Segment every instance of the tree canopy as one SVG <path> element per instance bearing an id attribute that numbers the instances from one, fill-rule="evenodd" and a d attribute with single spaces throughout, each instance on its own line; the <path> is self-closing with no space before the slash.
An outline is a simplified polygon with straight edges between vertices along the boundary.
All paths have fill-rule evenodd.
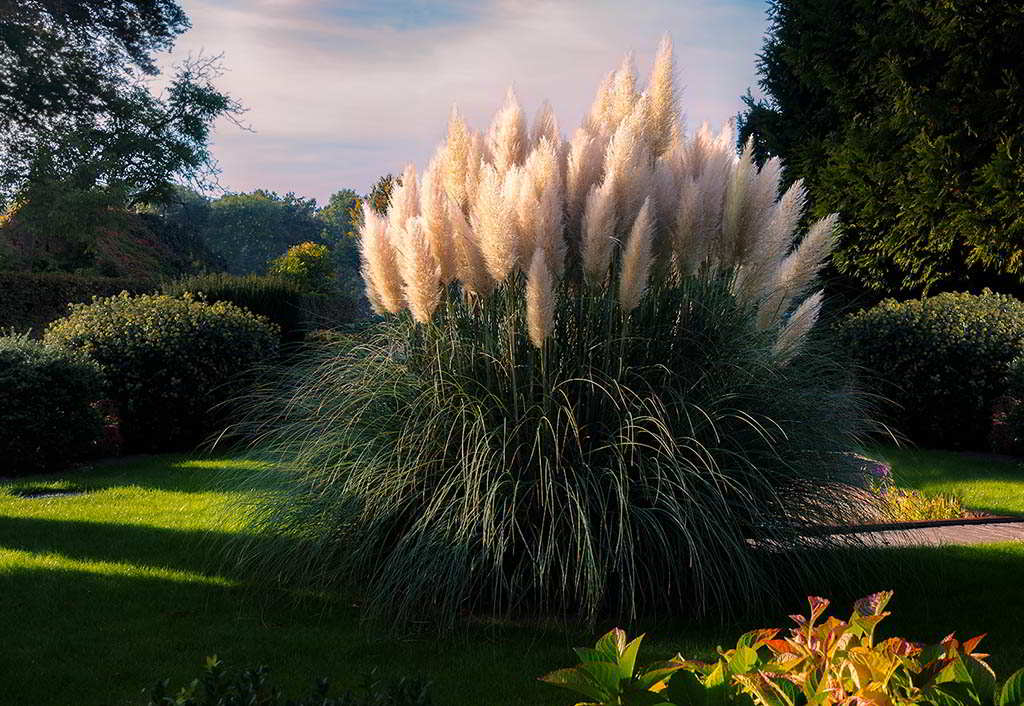
<path id="1" fill-rule="evenodd" d="M 17 205 L 21 221 L 44 231 L 62 231 L 79 218 L 77 210 L 84 199 L 104 208 L 158 202 L 173 198 L 175 181 L 208 187 L 216 170 L 207 146 L 210 130 L 217 116 L 237 116 L 242 109 L 234 99 L 217 90 L 213 83 L 220 71 L 217 58 L 195 57 L 180 64 L 162 92 L 154 94 L 149 83 L 159 72 L 153 55 L 171 48 L 176 37 L 189 28 L 189 21 L 175 0 L 0 0 L 0 205 Z"/>
<path id="2" fill-rule="evenodd" d="M 740 142 L 753 138 L 758 160 L 780 155 L 790 180 L 804 178 L 812 200 L 812 216 L 839 210 L 845 231 L 833 256 L 837 270 L 869 289 L 888 294 L 911 295 L 947 289 L 991 287 L 1018 292 L 1024 280 L 1024 93 L 1024 56 L 1018 46 L 1024 31 L 1024 4 L 1003 2 L 926 0 L 895 0 L 883 4 L 869 0 L 771 0 L 770 29 L 757 64 L 765 99 L 744 98 L 748 109 L 740 116 Z"/>

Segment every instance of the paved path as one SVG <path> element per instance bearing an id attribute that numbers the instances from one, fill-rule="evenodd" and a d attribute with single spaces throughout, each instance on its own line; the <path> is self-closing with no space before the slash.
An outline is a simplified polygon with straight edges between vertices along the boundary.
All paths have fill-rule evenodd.
<path id="1" fill-rule="evenodd" d="M 973 544 L 1024 541 L 1024 521 L 1002 523 L 959 525 L 950 525 L 935 527 L 867 532 L 851 535 L 851 541 L 878 546 L 932 546 L 956 544 Z"/>

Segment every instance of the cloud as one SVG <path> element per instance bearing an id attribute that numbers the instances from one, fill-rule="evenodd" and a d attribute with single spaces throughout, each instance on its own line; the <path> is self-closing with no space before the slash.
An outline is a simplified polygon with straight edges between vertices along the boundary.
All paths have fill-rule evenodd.
<path id="1" fill-rule="evenodd" d="M 603 75 L 618 64 L 624 51 L 634 50 L 640 72 L 646 72 L 660 36 L 667 31 L 674 39 L 685 113 L 691 126 L 705 120 L 720 124 L 740 110 L 739 96 L 756 83 L 754 63 L 766 24 L 763 4 L 746 0 L 630 0 L 628 5 L 610 0 L 445 0 L 391 0 L 330 2 L 326 0 L 182 0 L 194 27 L 178 41 L 175 57 L 197 52 L 222 53 L 227 71 L 218 84 L 250 108 L 246 118 L 257 132 L 244 134 L 225 121 L 216 130 L 213 150 L 223 169 L 222 184 L 236 191 L 261 187 L 284 191 L 292 190 L 321 199 L 343 186 L 365 191 L 378 175 L 399 170 L 407 160 L 422 166 L 442 136 L 449 108 L 454 101 L 476 127 L 485 127 L 509 84 L 513 83 L 530 114 L 545 98 L 551 101 L 565 130 L 578 123 Z"/>

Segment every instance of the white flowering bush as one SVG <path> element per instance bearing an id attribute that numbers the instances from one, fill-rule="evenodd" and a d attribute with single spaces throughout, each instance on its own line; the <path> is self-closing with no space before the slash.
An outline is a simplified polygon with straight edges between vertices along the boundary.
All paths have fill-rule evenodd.
<path id="1" fill-rule="evenodd" d="M 844 372 L 810 334 L 821 302 L 814 280 L 831 247 L 834 216 L 796 233 L 806 196 L 799 181 L 779 197 L 780 164 L 754 165 L 749 147 L 737 156 L 729 128 L 715 137 L 706 127 L 687 139 L 678 118 L 671 44 L 660 46 L 647 89 L 641 93 L 630 58 L 605 80 L 584 123 L 566 143 L 547 104 L 529 126 L 512 91 L 486 134 L 473 131 L 453 109 L 446 138 L 421 176 L 408 166 L 384 217 L 366 208 L 360 237 L 368 299 L 385 320 L 356 341 L 339 342 L 258 399 L 250 430 L 270 459 L 266 491 L 249 510 L 255 535 L 238 556 L 262 574 L 357 592 L 371 615 L 402 625 L 428 618 L 449 626 L 465 614 L 554 613 L 591 621 L 607 610 L 623 615 L 662 611 L 693 614 L 764 601 L 785 580 L 823 564 L 804 560 L 801 537 L 809 525 L 847 523 L 865 510 L 844 490 L 861 472 L 847 452 L 860 431 L 865 413 Z"/>

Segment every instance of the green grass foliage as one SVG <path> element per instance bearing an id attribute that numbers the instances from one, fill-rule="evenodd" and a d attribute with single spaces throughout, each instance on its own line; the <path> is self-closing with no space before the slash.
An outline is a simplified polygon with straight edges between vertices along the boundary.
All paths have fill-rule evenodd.
<path id="1" fill-rule="evenodd" d="M 67 314 L 69 304 L 88 302 L 95 296 L 111 296 L 124 291 L 135 293 L 150 291 L 154 288 L 151 283 L 139 280 L 60 273 L 42 273 L 15 271 L 0 271 L 0 329 L 14 329 L 20 332 L 30 331 L 35 337 L 40 336 L 48 323 Z"/>
<path id="2" fill-rule="evenodd" d="M 93 452 L 102 432 L 102 417 L 92 404 L 102 397 L 102 375 L 98 365 L 81 352 L 46 346 L 23 335 L 0 336 L 0 449 L 4 449 L 1 476 L 16 475 L 58 469 Z"/>
<path id="3" fill-rule="evenodd" d="M 1024 351 L 1024 303 L 1007 295 L 986 292 L 982 294 L 946 293 L 924 299 L 901 302 L 886 300 L 874 308 L 853 314 L 839 327 L 845 346 L 864 369 L 876 392 L 892 400 L 899 407 L 891 411 L 890 424 L 920 445 L 944 448 L 982 449 L 986 446 L 993 403 L 1003 391 L 1009 362 Z"/>
<path id="4" fill-rule="evenodd" d="M 175 297 L 191 296 L 210 303 L 228 302 L 265 317 L 281 328 L 283 338 L 288 341 L 301 339 L 304 329 L 304 293 L 299 285 L 283 277 L 262 275 L 235 275 L 224 273 L 213 273 L 186 277 L 164 284 L 162 293 Z"/>
<path id="5" fill-rule="evenodd" d="M 234 393 L 228 384 L 238 375 L 276 354 L 280 329 L 263 318 L 225 302 L 209 304 L 187 298 L 177 299 L 163 295 L 131 296 L 124 294 L 73 306 L 70 315 L 49 325 L 44 337 L 45 343 L 86 354 L 101 365 L 108 382 L 108 396 L 118 404 L 126 451 L 148 451 L 192 445 L 217 428 L 222 414 L 212 408 Z"/>
<path id="6" fill-rule="evenodd" d="M 481 304 L 451 291 L 428 324 L 415 324 L 406 312 L 354 338 L 320 346 L 309 361 L 258 394 L 248 432 L 271 461 L 260 484 L 270 489 L 244 509 L 258 538 L 240 545 L 239 560 L 259 574 L 327 589 L 349 589 L 363 598 L 368 614 L 395 626 L 428 619 L 449 626 L 466 613 L 553 613 L 589 621 L 604 613 L 714 613 L 767 600 L 786 579 L 806 569 L 798 552 L 785 552 L 807 524 L 845 522 L 862 511 L 844 490 L 860 467 L 845 451 L 853 445 L 865 413 L 846 373 L 809 344 L 792 360 L 772 350 L 776 334 L 758 329 L 754 310 L 737 304 L 725 281 L 697 278 L 657 286 L 630 314 L 623 314 L 613 289 L 564 280 L 555 299 L 552 339 L 541 349 L 527 335 L 522 277 L 516 275 Z"/>

